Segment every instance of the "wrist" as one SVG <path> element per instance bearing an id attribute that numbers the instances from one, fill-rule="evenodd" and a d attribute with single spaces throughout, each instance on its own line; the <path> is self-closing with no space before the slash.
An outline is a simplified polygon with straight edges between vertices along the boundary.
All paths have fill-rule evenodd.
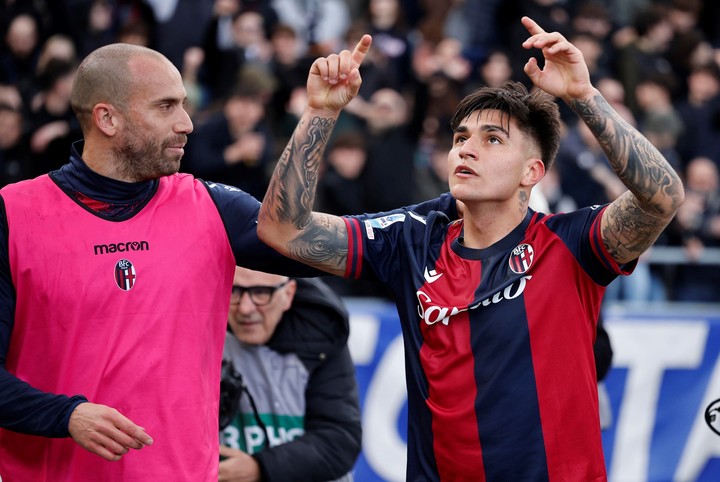
<path id="1" fill-rule="evenodd" d="M 562 99 L 569 105 L 572 106 L 577 103 L 586 104 L 589 102 L 593 101 L 596 97 L 601 95 L 598 89 L 590 85 L 587 88 L 578 90 L 578 91 L 573 93 L 566 98 Z"/>
<path id="2" fill-rule="evenodd" d="M 336 119 L 339 115 L 342 109 L 319 108 L 308 105 L 305 109 L 305 114 L 312 118 L 318 117 L 326 119 Z"/>
<path id="3" fill-rule="evenodd" d="M 76 395 L 69 398 L 67 407 L 55 431 L 53 437 L 71 437 L 70 428 L 71 419 L 78 406 L 83 403 L 88 403 L 87 398 L 81 395 Z"/>

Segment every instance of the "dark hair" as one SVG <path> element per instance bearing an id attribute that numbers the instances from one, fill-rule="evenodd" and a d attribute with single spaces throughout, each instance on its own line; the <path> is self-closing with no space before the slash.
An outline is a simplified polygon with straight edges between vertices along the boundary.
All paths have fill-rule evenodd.
<path id="1" fill-rule="evenodd" d="M 676 77 L 672 73 L 653 72 L 643 75 L 641 75 L 637 85 L 646 84 L 656 85 L 662 88 L 671 94 L 676 89 L 677 83 Z"/>
<path id="2" fill-rule="evenodd" d="M 271 31 L 271 38 L 278 36 L 289 36 L 295 38 L 299 37 L 295 29 L 289 25 L 284 23 L 278 23 L 274 25 Z"/>
<path id="3" fill-rule="evenodd" d="M 611 19 L 607 7 L 599 1 L 595 0 L 588 0 L 578 5 L 574 18 L 583 18 L 596 19 L 606 21 L 610 21 Z"/>
<path id="4" fill-rule="evenodd" d="M 460 102 L 450 123 L 451 128 L 454 133 L 462 121 L 475 112 L 486 110 L 498 110 L 516 121 L 520 130 L 531 137 L 540 148 L 542 160 L 547 171 L 551 168 L 559 148 L 561 125 L 559 108 L 553 97 L 540 89 L 535 89 L 530 93 L 522 83 L 515 81 L 508 81 L 499 87 L 482 87 L 467 96 Z"/>
<path id="5" fill-rule="evenodd" d="M 690 75 L 698 73 L 703 73 L 707 74 L 711 76 L 720 83 L 720 66 L 716 63 L 712 61 L 705 63 L 694 66 L 691 71 Z"/>
<path id="6" fill-rule="evenodd" d="M 42 72 L 38 75 L 37 80 L 38 85 L 42 91 L 48 90 L 60 79 L 65 76 L 74 73 L 76 68 L 74 62 L 68 60 L 56 58 L 52 58 L 48 62 Z"/>
<path id="7" fill-rule="evenodd" d="M 345 148 L 346 149 L 359 149 L 364 150 L 366 147 L 364 136 L 356 132 L 349 132 L 342 132 L 338 134 L 331 143 L 328 151 Z"/>
<path id="8" fill-rule="evenodd" d="M 654 27 L 658 26 L 667 19 L 667 10 L 666 6 L 659 4 L 651 4 L 640 11 L 636 12 L 632 22 L 632 25 L 639 36 L 644 36 Z"/>

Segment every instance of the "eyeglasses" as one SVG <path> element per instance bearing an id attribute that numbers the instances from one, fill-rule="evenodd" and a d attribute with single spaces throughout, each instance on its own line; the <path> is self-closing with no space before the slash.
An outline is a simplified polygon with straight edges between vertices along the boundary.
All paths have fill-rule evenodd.
<path id="1" fill-rule="evenodd" d="M 231 305 L 239 305 L 244 294 L 244 293 L 248 293 L 251 301 L 257 306 L 263 306 L 270 303 L 275 292 L 286 285 L 290 281 L 288 280 L 274 286 L 252 286 L 246 287 L 233 284 L 231 297 L 230 301 Z"/>

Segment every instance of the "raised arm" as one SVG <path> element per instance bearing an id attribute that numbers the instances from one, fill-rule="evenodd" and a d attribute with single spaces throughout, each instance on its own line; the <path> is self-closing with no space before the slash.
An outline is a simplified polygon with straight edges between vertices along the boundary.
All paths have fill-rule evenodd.
<path id="1" fill-rule="evenodd" d="M 541 71 L 535 58 L 531 58 L 525 66 L 525 71 L 536 86 L 557 97 L 561 97 L 589 127 L 601 145 L 613 169 L 628 190 L 611 204 L 604 213 L 601 222 L 602 238 L 608 252 L 620 264 L 634 260 L 650 247 L 674 216 L 685 196 L 680 178 L 659 151 L 639 132 L 622 118 L 590 83 L 589 73 L 581 52 L 558 32 L 547 33 L 529 17 L 523 17 L 522 22 L 531 35 L 522 45 L 526 48 L 541 48 L 546 63 Z"/>
<path id="2" fill-rule="evenodd" d="M 342 218 L 312 211 L 321 161 L 330 136 L 341 110 L 356 96 L 361 84 L 359 68 L 373 41 L 369 35 L 364 35 L 352 52 L 347 50 L 318 59 L 312 64 L 307 82 L 308 102 L 301 118 L 273 173 L 258 216 L 258 236 L 264 242 L 289 257 L 336 275 L 344 275 L 347 258 L 347 231 Z"/>

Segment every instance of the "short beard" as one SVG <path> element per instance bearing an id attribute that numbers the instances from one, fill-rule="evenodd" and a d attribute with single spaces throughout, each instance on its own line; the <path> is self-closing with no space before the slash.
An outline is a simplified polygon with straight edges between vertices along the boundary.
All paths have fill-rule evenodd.
<path id="1" fill-rule="evenodd" d="M 118 162 L 118 170 L 121 177 L 132 182 L 139 182 L 158 178 L 179 172 L 180 158 L 175 160 L 162 158 L 166 143 L 154 142 L 143 142 L 145 138 L 132 131 L 124 140 L 121 146 L 114 148 L 115 157 Z"/>

